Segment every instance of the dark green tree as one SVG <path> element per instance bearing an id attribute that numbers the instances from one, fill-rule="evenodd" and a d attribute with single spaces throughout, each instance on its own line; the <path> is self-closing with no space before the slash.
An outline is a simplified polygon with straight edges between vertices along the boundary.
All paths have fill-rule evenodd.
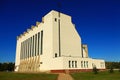
<path id="1" fill-rule="evenodd" d="M 119 63 L 119 73 L 120 71 L 120 61 Z"/>
<path id="2" fill-rule="evenodd" d="M 10 62 L 11 63 L 0 63 L 0 71 L 13 71 L 14 69 L 14 63 Z"/>
<path id="3" fill-rule="evenodd" d="M 112 65 L 109 70 L 110 73 L 113 73 L 114 72 L 113 67 Z"/>
<path id="4" fill-rule="evenodd" d="M 98 69 L 95 67 L 93 67 L 93 72 L 94 74 L 98 74 Z"/>

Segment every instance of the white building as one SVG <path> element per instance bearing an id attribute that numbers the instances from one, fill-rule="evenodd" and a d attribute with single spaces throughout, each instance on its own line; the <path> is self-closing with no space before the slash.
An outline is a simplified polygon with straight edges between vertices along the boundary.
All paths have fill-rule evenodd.
<path id="1" fill-rule="evenodd" d="M 97 59 L 93 59 L 88 57 L 88 50 L 87 45 L 83 45 L 81 42 L 81 38 L 78 34 L 75 28 L 75 26 L 72 22 L 71 20 L 71 16 L 52 10 L 51 12 L 50 12 L 42 18 L 42 22 L 36 22 L 36 26 L 32 26 L 31 29 L 27 29 L 27 31 L 22 34 L 18 37 L 17 38 L 16 56 L 15 67 L 15 71 L 24 72 L 45 72 L 47 71 L 56 72 L 75 71 L 87 71 L 92 70 L 96 65 L 97 69 L 105 69 L 105 61 L 103 60 Z"/>

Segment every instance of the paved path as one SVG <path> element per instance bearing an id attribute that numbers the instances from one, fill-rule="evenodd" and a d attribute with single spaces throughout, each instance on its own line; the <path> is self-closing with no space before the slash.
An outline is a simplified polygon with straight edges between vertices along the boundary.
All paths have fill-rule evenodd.
<path id="1" fill-rule="evenodd" d="M 59 73 L 58 80 L 74 80 L 71 76 L 71 75 L 63 73 Z"/>

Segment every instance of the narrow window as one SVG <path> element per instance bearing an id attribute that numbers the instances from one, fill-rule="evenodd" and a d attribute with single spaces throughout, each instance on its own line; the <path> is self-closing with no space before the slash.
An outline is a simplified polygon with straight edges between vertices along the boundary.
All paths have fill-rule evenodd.
<path id="1" fill-rule="evenodd" d="M 74 61 L 72 61 L 72 68 L 74 68 Z"/>
<path id="2" fill-rule="evenodd" d="M 24 60 L 26 57 L 26 41 L 24 41 Z"/>
<path id="3" fill-rule="evenodd" d="M 29 50 L 28 43 L 28 39 L 26 40 L 27 42 L 26 46 L 27 44 L 27 59 L 29 55 L 29 51 L 28 48 Z"/>
<path id="4" fill-rule="evenodd" d="M 77 61 L 75 61 L 75 68 L 77 68 Z"/>
<path id="5" fill-rule="evenodd" d="M 25 40 L 24 42 L 24 60 L 25 58 L 26 53 L 26 49 Z"/>
<path id="6" fill-rule="evenodd" d="M 83 68 L 83 61 L 81 61 L 81 68 Z"/>
<path id="7" fill-rule="evenodd" d="M 38 56 L 39 54 L 39 44 L 40 36 L 40 32 L 38 32 L 38 49 L 37 47 L 38 51 Z"/>
<path id="8" fill-rule="evenodd" d="M 92 67 L 94 67 L 94 63 L 92 63 Z"/>
<path id="9" fill-rule="evenodd" d="M 86 61 L 86 66 L 88 69 L 88 61 Z"/>
<path id="10" fill-rule="evenodd" d="M 21 59 L 23 59 L 23 43 L 22 41 L 21 47 L 22 51 L 21 49 Z"/>
<path id="11" fill-rule="evenodd" d="M 59 56 L 61 56 L 61 38 L 60 31 L 61 33 L 60 26 L 61 26 L 60 23 L 60 18 L 58 21 L 58 29 L 59 41 Z"/>
<path id="12" fill-rule="evenodd" d="M 23 42 L 23 60 L 24 58 L 25 50 L 24 41 Z"/>
<path id="13" fill-rule="evenodd" d="M 28 39 L 28 59 L 29 57 L 29 37 Z"/>
<path id="14" fill-rule="evenodd" d="M 32 51 L 32 56 L 34 56 L 34 37 L 33 35 L 33 39 L 32 42 L 33 40 L 32 44 L 33 42 L 32 48 L 33 46 Z"/>
<path id="15" fill-rule="evenodd" d="M 35 34 L 35 55 L 36 57 L 36 52 L 37 40 L 37 34 Z"/>
<path id="16" fill-rule="evenodd" d="M 26 41 L 26 59 L 27 57 L 28 52 L 27 45 L 27 39 Z"/>
<path id="17" fill-rule="evenodd" d="M 55 18 L 55 22 L 57 22 L 57 18 Z"/>
<path id="18" fill-rule="evenodd" d="M 30 55 L 31 49 L 30 51 L 31 47 L 31 38 L 29 38 L 29 57 L 30 59 Z"/>
<path id="19" fill-rule="evenodd" d="M 71 61 L 69 61 L 69 68 L 71 68 Z"/>
<path id="20" fill-rule="evenodd" d="M 57 57 L 57 53 L 55 53 L 55 57 Z"/>
<path id="21" fill-rule="evenodd" d="M 20 55 L 20 61 L 22 58 L 22 44 L 21 42 L 21 46 Z"/>
<path id="22" fill-rule="evenodd" d="M 84 69 L 86 66 L 85 62 L 86 63 L 84 60 Z"/>
<path id="23" fill-rule="evenodd" d="M 25 40 L 25 58 L 27 58 L 27 40 Z"/>
<path id="24" fill-rule="evenodd" d="M 32 44 L 32 36 L 30 39 L 30 56 L 31 58 L 31 54 Z"/>
<path id="25" fill-rule="evenodd" d="M 82 59 L 83 57 L 83 49 L 84 49 L 82 45 Z"/>
<path id="26" fill-rule="evenodd" d="M 43 54 L 43 31 L 41 31 L 41 54 Z"/>

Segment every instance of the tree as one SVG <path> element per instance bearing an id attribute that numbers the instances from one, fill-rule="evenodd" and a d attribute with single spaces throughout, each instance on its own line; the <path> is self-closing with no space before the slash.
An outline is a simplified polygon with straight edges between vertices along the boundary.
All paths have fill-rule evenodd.
<path id="1" fill-rule="evenodd" d="M 119 63 L 119 73 L 120 71 L 120 61 Z"/>
<path id="2" fill-rule="evenodd" d="M 93 72 L 94 74 L 98 74 L 98 69 L 95 67 L 93 67 Z"/>
<path id="3" fill-rule="evenodd" d="M 14 63 L 10 62 L 12 63 L 0 63 L 0 71 L 13 71 L 14 69 Z"/>
<path id="4" fill-rule="evenodd" d="M 111 73 L 115 72 L 114 71 L 112 65 L 109 71 Z"/>

